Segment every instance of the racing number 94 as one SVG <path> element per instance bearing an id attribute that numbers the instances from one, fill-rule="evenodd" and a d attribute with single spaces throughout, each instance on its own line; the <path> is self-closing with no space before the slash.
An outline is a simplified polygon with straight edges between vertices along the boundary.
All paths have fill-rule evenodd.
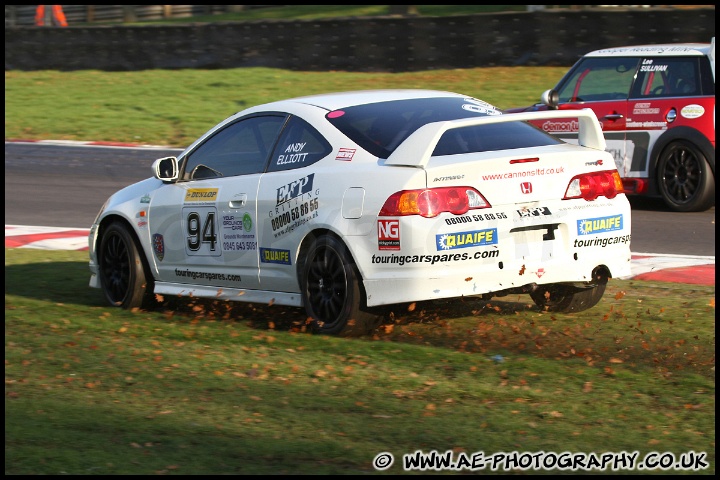
<path id="1" fill-rule="evenodd" d="M 215 220 L 217 216 L 215 210 L 213 209 L 205 212 L 205 220 L 202 220 L 202 213 L 192 210 L 187 213 L 186 221 L 187 229 L 187 247 L 192 252 L 198 252 L 204 244 L 207 244 L 211 252 L 214 252 L 218 241 Z"/>

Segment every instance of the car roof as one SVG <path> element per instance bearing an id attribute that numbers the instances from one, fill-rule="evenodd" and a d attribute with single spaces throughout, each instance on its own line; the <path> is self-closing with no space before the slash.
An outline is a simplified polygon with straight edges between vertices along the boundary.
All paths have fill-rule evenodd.
<path id="1" fill-rule="evenodd" d="M 357 105 L 389 101 L 425 98 L 449 97 L 454 98 L 472 98 L 472 97 L 453 92 L 422 89 L 380 89 L 376 90 L 364 90 L 337 92 L 305 96 L 282 100 L 261 106 L 266 109 L 272 109 L 275 105 L 280 106 L 289 103 L 313 105 L 330 111 Z"/>
<path id="2" fill-rule="evenodd" d="M 682 43 L 628 46 L 610 48 L 597 50 L 587 53 L 584 57 L 612 57 L 629 56 L 633 57 L 648 56 L 710 56 L 714 59 L 714 36 L 711 43 Z"/>

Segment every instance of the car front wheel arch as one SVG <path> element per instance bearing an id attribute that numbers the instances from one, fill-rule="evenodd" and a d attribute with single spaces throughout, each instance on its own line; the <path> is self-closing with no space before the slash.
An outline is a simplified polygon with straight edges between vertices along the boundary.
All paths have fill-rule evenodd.
<path id="1" fill-rule="evenodd" d="M 667 205 L 674 211 L 685 212 L 705 211 L 715 204 L 715 179 L 709 163 L 702 150 L 689 140 L 675 140 L 667 145 L 659 155 L 656 172 L 659 192 Z"/>
<path id="2" fill-rule="evenodd" d="M 679 126 L 668 130 L 662 134 L 652 149 L 650 171 L 651 184 L 648 194 L 661 196 L 668 207 L 676 211 L 703 211 L 714 205 L 715 174 L 715 149 L 711 142 L 699 131 L 693 128 L 685 126 Z M 702 178 L 698 177 L 703 171 L 707 173 Z M 683 151 L 689 155 L 683 160 Z M 667 181 L 663 186 L 664 177 Z M 689 165 L 690 171 L 685 170 Z M 671 160 L 672 155 L 676 157 Z M 699 161 L 704 160 L 705 164 Z"/>
<path id="3" fill-rule="evenodd" d="M 125 309 L 140 308 L 148 309 L 154 306 L 153 286 L 154 282 L 151 271 L 137 237 L 128 223 L 120 219 L 113 219 L 103 224 L 98 240 L 97 250 L 98 272 L 101 288 L 109 304 Z"/>

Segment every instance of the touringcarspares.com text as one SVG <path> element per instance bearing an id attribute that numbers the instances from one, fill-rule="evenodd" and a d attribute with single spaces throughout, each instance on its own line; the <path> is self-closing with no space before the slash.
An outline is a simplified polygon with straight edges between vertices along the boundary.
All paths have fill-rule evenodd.
<path id="1" fill-rule="evenodd" d="M 501 452 L 487 455 L 482 451 L 471 453 L 448 451 L 441 453 L 436 451 L 424 452 L 419 450 L 413 453 L 403 455 L 402 464 L 403 471 L 475 471 L 488 469 L 492 471 L 560 470 L 574 471 L 667 470 L 697 471 L 707 469 L 709 465 L 706 459 L 706 452 L 698 452 L 690 451 L 677 455 L 671 452 L 650 452 L 641 457 L 639 452 L 574 453 L 570 452 L 555 453 L 551 452 Z M 375 456 L 373 463 L 374 470 L 383 471 L 388 469 L 394 464 L 394 456 L 388 452 L 382 452 Z"/>
<path id="2" fill-rule="evenodd" d="M 194 271 L 187 269 L 177 269 L 177 267 L 174 271 L 176 277 L 186 277 L 194 279 L 192 280 L 204 279 L 209 280 L 232 281 L 237 282 L 241 281 L 241 277 L 238 275 L 227 274 L 223 274 L 211 272 Z"/>
<path id="3" fill-rule="evenodd" d="M 501 256 L 498 250 L 477 251 L 473 254 L 465 253 L 425 255 L 377 255 L 373 254 L 371 260 L 373 264 L 395 264 L 402 266 L 406 264 L 421 263 L 429 263 L 433 265 L 436 263 L 445 263 L 455 261 L 460 261 L 478 259 L 493 258 Z"/>

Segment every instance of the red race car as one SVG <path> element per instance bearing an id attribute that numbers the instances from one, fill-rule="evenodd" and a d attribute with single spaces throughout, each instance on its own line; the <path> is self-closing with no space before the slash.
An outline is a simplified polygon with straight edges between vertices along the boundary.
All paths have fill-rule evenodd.
<path id="1" fill-rule="evenodd" d="M 714 36 L 710 43 L 630 46 L 593 51 L 582 57 L 562 78 L 554 88 L 543 93 L 539 104 L 505 110 L 509 113 L 543 110 L 593 109 L 599 120 L 610 152 L 621 175 L 626 194 L 662 197 L 669 208 L 675 211 L 704 211 L 715 205 L 715 41 Z M 533 122 L 542 129 L 567 141 L 576 141 L 578 126 L 571 118 Z"/>

